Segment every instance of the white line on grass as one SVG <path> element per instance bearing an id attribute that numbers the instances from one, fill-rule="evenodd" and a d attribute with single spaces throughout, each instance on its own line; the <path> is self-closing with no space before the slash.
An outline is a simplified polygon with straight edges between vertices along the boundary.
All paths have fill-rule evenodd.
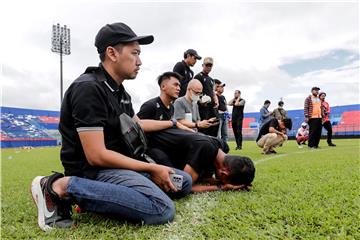
<path id="1" fill-rule="evenodd" d="M 254 160 L 254 164 L 256 165 L 258 164 L 272 159 L 284 157 L 294 154 L 312 153 L 314 153 L 327 150 L 336 150 L 336 148 L 327 148 L 323 149 L 309 150 L 303 149 L 306 151 L 301 151 L 293 152 L 282 154 L 273 155 L 273 156 L 267 158 L 263 158 L 258 160 Z M 353 148 L 353 146 L 344 146 L 346 147 L 341 147 L 341 149 L 348 148 Z"/>

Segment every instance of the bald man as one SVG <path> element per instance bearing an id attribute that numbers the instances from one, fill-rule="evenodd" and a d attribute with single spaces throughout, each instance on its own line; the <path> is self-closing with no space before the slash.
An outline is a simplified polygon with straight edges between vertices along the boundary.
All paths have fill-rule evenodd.
<path id="1" fill-rule="evenodd" d="M 200 96 L 202 93 L 203 87 L 200 81 L 196 79 L 192 79 L 188 84 L 186 92 L 184 96 L 179 98 L 175 100 L 174 105 L 174 117 L 177 121 L 186 126 L 190 128 L 197 129 L 204 129 L 219 124 L 216 118 L 212 118 L 207 120 L 200 121 L 200 116 L 198 107 L 198 103 Z"/>

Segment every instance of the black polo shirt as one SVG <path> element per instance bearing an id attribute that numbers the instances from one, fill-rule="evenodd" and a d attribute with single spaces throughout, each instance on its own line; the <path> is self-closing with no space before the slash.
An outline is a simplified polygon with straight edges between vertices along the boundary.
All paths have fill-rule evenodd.
<path id="1" fill-rule="evenodd" d="M 211 104 L 207 106 L 209 106 L 213 107 L 214 105 L 214 99 L 213 101 L 214 95 L 214 81 L 210 76 L 205 74 L 206 73 L 200 72 L 194 78 L 199 80 L 202 84 L 203 88 L 203 94 L 205 94 L 211 97 Z"/>
<path id="2" fill-rule="evenodd" d="M 159 149 L 166 153 L 170 160 L 173 166 L 179 169 L 183 169 L 188 164 L 201 176 L 207 176 L 214 172 L 215 168 L 214 163 L 219 148 L 223 148 L 224 152 L 228 152 L 228 146 L 218 138 L 205 135 L 201 133 L 196 133 L 178 129 L 172 128 L 152 133 L 151 143 Z"/>
<path id="3" fill-rule="evenodd" d="M 66 92 L 61 107 L 59 130 L 62 136 L 61 160 L 65 170 L 65 175 L 70 176 L 77 176 L 91 178 L 95 178 L 100 168 L 92 166 L 87 162 L 79 137 L 79 132 L 86 131 L 104 131 L 104 140 L 106 148 L 129 156 L 129 152 L 121 138 L 120 124 L 118 116 L 122 113 L 126 113 L 131 117 L 135 116 L 131 101 L 131 97 L 125 90 L 123 85 L 118 85 L 104 69 L 100 64 L 100 67 L 90 67 L 79 77 L 72 83 Z M 100 81 L 97 76 L 99 73 L 104 75 L 104 81 Z M 114 102 L 110 98 L 112 94 L 115 100 Z"/>
<path id="4" fill-rule="evenodd" d="M 263 136 L 269 133 L 269 128 L 272 127 L 279 131 L 280 131 L 280 127 L 277 119 L 273 118 L 269 120 L 263 124 L 259 131 L 259 134 L 256 140 L 256 142 Z"/>
<path id="5" fill-rule="evenodd" d="M 223 111 L 223 112 L 227 111 L 227 104 L 226 99 L 224 95 L 217 95 L 218 100 L 219 104 L 218 109 L 219 111 Z"/>
<path id="6" fill-rule="evenodd" d="M 174 108 L 172 104 L 170 104 L 169 108 L 164 105 L 160 97 L 156 97 L 156 98 L 151 99 L 146 102 L 141 106 L 140 110 L 137 114 L 137 116 L 141 119 L 166 120 L 170 120 L 172 117 L 174 113 Z"/>
<path id="7" fill-rule="evenodd" d="M 179 87 L 181 87 L 179 95 L 179 97 L 184 96 L 186 92 L 189 81 L 193 79 L 194 74 L 193 72 L 185 62 L 186 61 L 177 62 L 173 69 L 173 72 L 179 73 L 183 78 L 180 80 L 181 86 Z"/>

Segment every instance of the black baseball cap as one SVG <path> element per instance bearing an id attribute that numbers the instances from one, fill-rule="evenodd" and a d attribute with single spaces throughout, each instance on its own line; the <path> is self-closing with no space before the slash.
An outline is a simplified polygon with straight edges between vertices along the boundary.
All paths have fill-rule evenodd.
<path id="1" fill-rule="evenodd" d="M 186 55 L 189 54 L 195 56 L 196 59 L 201 60 L 202 58 L 202 57 L 198 55 L 197 51 L 193 49 L 189 49 L 185 51 L 184 54 L 184 58 L 186 58 Z"/>
<path id="2" fill-rule="evenodd" d="M 226 84 L 221 82 L 220 80 L 216 79 L 214 79 L 215 84 L 216 84 L 220 86 L 225 87 Z"/>
<path id="3" fill-rule="evenodd" d="M 138 41 L 140 45 L 144 45 L 152 43 L 154 39 L 153 35 L 137 36 L 130 27 L 123 23 L 119 22 L 118 23 L 108 24 L 101 28 L 97 34 L 95 40 L 95 45 L 97 49 L 98 53 L 104 52 L 108 46 L 114 46 L 120 43 L 128 43 Z"/>
<path id="4" fill-rule="evenodd" d="M 320 88 L 315 86 L 316 87 L 312 87 L 311 91 L 316 90 L 320 90 Z"/>

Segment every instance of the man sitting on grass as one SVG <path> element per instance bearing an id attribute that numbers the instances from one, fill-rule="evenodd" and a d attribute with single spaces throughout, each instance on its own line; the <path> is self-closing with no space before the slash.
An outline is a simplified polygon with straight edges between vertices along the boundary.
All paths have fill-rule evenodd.
<path id="1" fill-rule="evenodd" d="M 266 122 L 262 125 L 259 131 L 259 134 L 256 140 L 257 145 L 262 148 L 263 148 L 263 154 L 276 154 L 275 147 L 280 146 L 285 142 L 288 138 L 286 134 L 286 128 L 290 130 L 292 126 L 292 122 L 290 118 L 287 118 L 280 120 L 273 118 Z"/>
<path id="2" fill-rule="evenodd" d="M 153 35 L 138 36 L 126 25 L 122 23 L 115 23 L 104 26 L 97 34 L 95 42 L 101 62 L 100 67 L 88 67 L 86 72 L 73 82 L 66 92 L 61 108 L 59 129 L 62 137 L 61 160 L 65 170 L 65 176 L 58 172 L 50 176 L 39 176 L 34 179 L 31 186 L 32 197 L 38 209 L 38 225 L 44 232 L 55 227 L 62 228 L 69 228 L 75 223 L 71 218 L 71 203 L 77 203 L 83 211 L 97 213 L 127 221 L 145 224 L 163 224 L 173 220 L 175 213 L 175 205 L 169 197 L 178 198 L 186 196 L 191 190 L 191 177 L 183 171 L 152 163 L 147 162 L 129 145 L 129 139 L 140 134 L 140 127 L 146 132 L 156 131 L 178 126 L 171 121 L 140 120 L 135 116 L 130 97 L 122 83 L 127 79 L 135 79 L 142 63 L 139 55 L 141 51 L 140 45 L 153 43 Z M 181 189 L 176 188 L 171 180 L 170 175 L 175 173 L 182 176 L 183 182 Z M 130 124 L 137 127 L 134 135 L 123 134 L 125 126 Z"/>

